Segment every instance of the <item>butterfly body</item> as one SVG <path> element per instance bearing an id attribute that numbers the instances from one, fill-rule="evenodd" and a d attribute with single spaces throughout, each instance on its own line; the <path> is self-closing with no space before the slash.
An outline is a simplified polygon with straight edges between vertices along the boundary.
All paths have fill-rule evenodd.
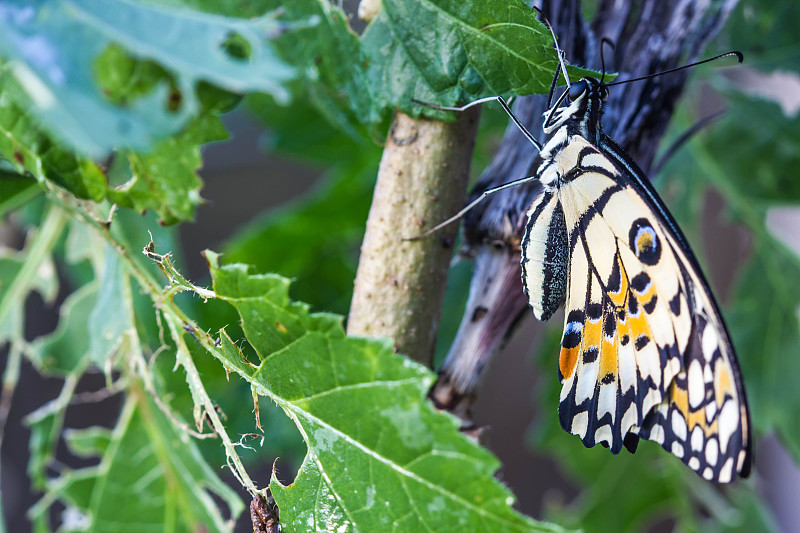
<path id="1" fill-rule="evenodd" d="M 585 78 L 569 87 L 570 104 L 546 113 L 545 132 L 550 138 L 541 151 L 542 160 L 537 176 L 544 190 L 530 208 L 521 257 L 523 284 L 536 319 L 546 320 L 563 304 L 566 308 L 558 374 L 562 384 L 558 415 L 563 429 L 580 437 L 588 448 L 600 442 L 617 454 L 624 446 L 634 452 L 640 438 L 656 441 L 706 479 L 724 483 L 749 473 L 751 458 L 751 427 L 744 389 L 732 344 L 716 303 L 683 234 L 641 170 L 620 147 L 603 133 L 600 119 L 608 89 L 598 79 Z"/>

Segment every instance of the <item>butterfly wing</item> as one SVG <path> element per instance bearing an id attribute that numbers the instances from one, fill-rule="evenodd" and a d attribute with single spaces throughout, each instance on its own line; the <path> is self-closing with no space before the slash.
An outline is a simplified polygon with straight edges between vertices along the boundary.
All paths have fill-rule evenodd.
<path id="1" fill-rule="evenodd" d="M 634 451 L 640 437 L 657 442 L 705 478 L 724 483 L 749 472 L 749 421 L 738 365 L 724 325 L 700 272 L 679 243 L 683 242 L 629 178 L 607 156 L 580 136 L 574 136 L 553 162 L 562 179 L 557 192 L 566 223 L 570 260 L 566 297 L 566 313 L 559 367 L 562 389 L 558 413 L 563 429 L 580 436 L 587 447 L 603 442 L 616 454 L 625 446 Z"/>

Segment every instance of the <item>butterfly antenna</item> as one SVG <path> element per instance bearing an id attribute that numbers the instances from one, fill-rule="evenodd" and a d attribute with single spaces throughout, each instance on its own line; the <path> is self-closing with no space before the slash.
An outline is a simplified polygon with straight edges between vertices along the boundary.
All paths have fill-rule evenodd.
<path id="1" fill-rule="evenodd" d="M 547 109 L 550 109 L 552 104 L 554 94 L 557 87 L 560 71 L 559 69 L 556 69 L 551 84 L 550 90 L 548 94 Z"/>
<path id="2" fill-rule="evenodd" d="M 544 23 L 550 31 L 554 41 L 554 46 L 558 55 L 559 65 L 565 79 L 567 86 L 570 87 L 571 83 L 567 71 L 563 53 L 559 47 L 557 38 L 553 28 L 545 15 L 541 9 L 533 5 L 534 10 L 541 15 Z"/>
<path id="3" fill-rule="evenodd" d="M 606 86 L 610 86 L 623 84 L 647 79 L 682 70 L 720 59 L 725 57 L 734 56 L 738 57 L 738 63 L 743 63 L 743 54 L 739 51 L 734 50 L 709 58 L 696 62 L 653 74 L 636 78 L 606 84 Z"/>
<path id="4" fill-rule="evenodd" d="M 601 78 L 600 83 L 603 84 L 606 71 L 605 67 L 604 54 L 604 50 L 603 45 L 608 44 L 612 49 L 615 49 L 615 45 L 613 41 L 606 37 L 601 38 L 600 48 L 601 68 Z"/>

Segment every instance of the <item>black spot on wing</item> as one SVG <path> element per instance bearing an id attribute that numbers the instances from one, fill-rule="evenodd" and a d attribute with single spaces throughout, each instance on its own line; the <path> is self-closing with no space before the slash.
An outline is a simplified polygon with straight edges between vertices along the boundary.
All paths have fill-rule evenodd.
<path id="1" fill-rule="evenodd" d="M 657 295 L 653 295 L 653 296 L 648 302 L 643 305 L 644 310 L 649 314 L 652 314 L 656 306 L 658 298 Z"/>
<path id="2" fill-rule="evenodd" d="M 649 344 L 650 340 L 650 339 L 646 334 L 642 334 L 637 337 L 637 338 L 635 342 L 635 346 L 637 350 L 641 350 Z"/>
<path id="3" fill-rule="evenodd" d="M 645 272 L 640 272 L 631 279 L 631 287 L 639 293 L 644 292 L 650 283 L 650 279 L 649 275 Z"/>
<path id="4" fill-rule="evenodd" d="M 589 320 L 595 321 L 599 319 L 602 315 L 602 305 L 598 303 L 590 303 L 586 308 L 586 315 Z"/>
<path id="5" fill-rule="evenodd" d="M 675 295 L 669 302 L 670 309 L 673 314 L 677 316 L 680 315 L 681 307 L 681 298 L 680 300 L 681 293 L 679 290 Z"/>
<path id="6" fill-rule="evenodd" d="M 616 330 L 616 322 L 615 317 L 613 313 L 607 313 L 604 317 L 604 322 L 603 327 L 605 336 L 610 338 L 614 337 Z"/>
<path id="7" fill-rule="evenodd" d="M 610 275 L 606 286 L 606 290 L 611 293 L 619 293 L 621 286 L 621 272 L 618 260 L 615 260 L 612 269 L 611 275 Z"/>
<path id="8" fill-rule="evenodd" d="M 568 349 L 575 348 L 580 344 L 581 340 L 581 334 L 580 330 L 576 328 L 573 328 L 567 331 L 565 330 L 561 346 Z"/>
<path id="9" fill-rule="evenodd" d="M 626 433 L 624 440 L 624 445 L 627 450 L 631 453 L 635 453 L 637 449 L 639 441 L 639 436 L 633 433 Z"/>
<path id="10" fill-rule="evenodd" d="M 636 298 L 630 297 L 628 297 L 628 311 L 630 315 L 635 316 L 638 314 L 639 310 L 638 302 Z"/>

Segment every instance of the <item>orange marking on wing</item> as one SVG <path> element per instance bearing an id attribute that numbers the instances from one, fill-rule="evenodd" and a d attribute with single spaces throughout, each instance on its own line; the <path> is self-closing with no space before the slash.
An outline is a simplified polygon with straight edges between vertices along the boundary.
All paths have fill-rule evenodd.
<path id="1" fill-rule="evenodd" d="M 649 304 L 656 296 L 656 292 L 655 285 L 651 282 L 647 290 L 641 293 L 637 293 L 637 299 L 640 305 L 645 306 Z"/>
<path id="2" fill-rule="evenodd" d="M 601 379 L 609 373 L 617 374 L 618 368 L 618 352 L 616 343 L 617 335 L 616 335 L 610 340 L 606 337 L 604 335 L 601 343 L 599 364 L 598 379 Z"/>
<path id="3" fill-rule="evenodd" d="M 653 342 L 653 335 L 646 318 L 646 314 L 639 299 L 632 293 L 629 297 L 636 298 L 638 305 L 637 315 L 628 314 L 631 339 L 633 342 L 642 334 L 646 335 Z"/>
<path id="4" fill-rule="evenodd" d="M 730 374 L 725 366 L 723 361 L 719 360 L 715 374 L 715 399 L 717 406 L 721 408 L 726 398 L 726 394 L 734 397 L 734 390 Z"/>
<path id="5" fill-rule="evenodd" d="M 697 411 L 691 411 L 688 400 L 688 391 L 678 386 L 674 382 L 670 385 L 669 396 L 674 407 L 681 412 L 687 424 L 689 433 L 693 430 L 695 426 L 700 426 L 706 437 L 718 432 L 718 420 L 715 419 L 713 423 L 709 426 L 706 421 L 704 410 L 702 406 Z"/>
<path id="6" fill-rule="evenodd" d="M 584 324 L 584 332 L 583 343 L 582 343 L 584 351 L 590 347 L 594 346 L 600 349 L 603 336 L 602 327 L 602 319 L 594 320 L 587 319 Z"/>
<path id="7" fill-rule="evenodd" d="M 620 290 L 617 292 L 608 292 L 607 295 L 616 308 L 621 308 L 625 305 L 629 287 L 629 283 L 627 274 L 622 264 L 619 256 L 617 254 L 615 260 L 620 271 L 621 282 L 620 283 Z"/>
<path id="8" fill-rule="evenodd" d="M 571 377 L 575 369 L 580 349 L 580 345 L 572 348 L 563 348 L 562 346 L 559 359 L 559 368 L 564 380 L 565 380 Z"/>

